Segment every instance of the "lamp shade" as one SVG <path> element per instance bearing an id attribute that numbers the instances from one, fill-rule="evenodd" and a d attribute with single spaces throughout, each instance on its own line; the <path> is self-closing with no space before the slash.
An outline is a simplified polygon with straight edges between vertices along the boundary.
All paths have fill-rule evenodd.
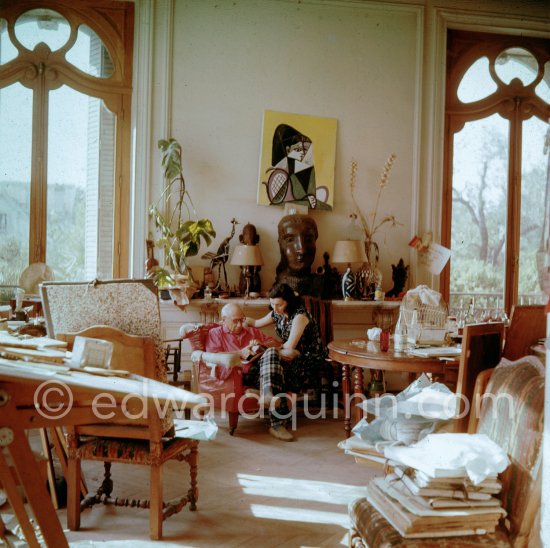
<path id="1" fill-rule="evenodd" d="M 364 242 L 359 240 L 347 240 L 343 241 L 337 241 L 335 244 L 332 259 L 333 263 L 351 264 L 352 263 L 363 263 L 368 260 L 365 253 Z"/>
<path id="2" fill-rule="evenodd" d="M 264 264 L 259 245 L 239 245 L 235 247 L 231 260 L 231 265 L 244 266 L 260 266 Z"/>

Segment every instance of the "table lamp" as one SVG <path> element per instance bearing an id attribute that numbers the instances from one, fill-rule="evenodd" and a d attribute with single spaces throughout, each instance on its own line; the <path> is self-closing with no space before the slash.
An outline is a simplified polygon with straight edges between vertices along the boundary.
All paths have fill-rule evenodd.
<path id="1" fill-rule="evenodd" d="M 356 285 L 355 276 L 351 268 L 352 263 L 361 264 L 367 261 L 364 246 L 364 242 L 359 240 L 347 240 L 343 241 L 337 241 L 335 244 L 332 258 L 332 262 L 336 264 L 347 264 L 347 269 L 342 278 L 342 292 L 344 300 L 352 300 Z"/>
<path id="2" fill-rule="evenodd" d="M 250 290 L 250 280 L 252 276 L 252 272 L 251 267 L 261 266 L 264 264 L 259 245 L 239 245 L 236 246 L 231 259 L 231 264 L 234 265 L 243 267 L 243 271 L 246 282 L 246 286 L 245 297 L 248 298 Z"/>

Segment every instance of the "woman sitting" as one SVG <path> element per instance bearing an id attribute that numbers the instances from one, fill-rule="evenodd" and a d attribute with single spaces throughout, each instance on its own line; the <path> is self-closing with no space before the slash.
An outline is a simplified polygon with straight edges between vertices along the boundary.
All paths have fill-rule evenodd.
<path id="1" fill-rule="evenodd" d="M 278 348 L 268 348 L 257 363 L 253 365 L 243 379 L 245 384 L 259 386 L 261 395 L 261 403 L 270 409 L 270 417 L 271 427 L 269 431 L 275 438 L 285 441 L 293 441 L 293 436 L 286 428 L 285 424 L 290 414 L 285 392 L 299 392 L 306 386 L 315 386 L 319 385 L 321 368 L 327 354 L 319 334 L 318 326 L 307 311 L 302 300 L 288 284 L 278 283 L 273 286 L 268 294 L 271 312 L 259 319 L 247 318 L 247 324 L 259 328 L 274 324 L 276 334 L 284 343 Z M 296 350 L 301 353 L 291 361 L 280 359 L 284 355 Z"/>

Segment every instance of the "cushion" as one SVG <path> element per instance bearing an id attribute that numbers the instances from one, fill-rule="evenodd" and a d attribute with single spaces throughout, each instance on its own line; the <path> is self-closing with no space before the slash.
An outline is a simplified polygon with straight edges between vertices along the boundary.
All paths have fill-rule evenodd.
<path id="1" fill-rule="evenodd" d="M 193 351 L 194 350 L 200 350 L 204 351 L 206 347 L 206 341 L 209 329 L 220 326 L 216 323 L 209 323 L 207 324 L 184 324 L 180 329 L 180 336 L 188 340 Z"/>
<path id="2" fill-rule="evenodd" d="M 133 464 L 152 464 L 154 460 L 159 460 L 159 457 L 155 457 L 150 450 L 150 444 L 148 440 L 136 440 L 138 439 L 125 440 L 101 437 L 103 438 L 91 438 L 83 442 L 76 450 L 75 458 L 79 458 L 85 460 L 105 460 L 117 462 L 125 462 Z M 172 458 L 176 454 L 199 443 L 197 440 L 177 437 L 168 439 L 164 439 L 162 450 L 160 454 L 160 463 Z"/>

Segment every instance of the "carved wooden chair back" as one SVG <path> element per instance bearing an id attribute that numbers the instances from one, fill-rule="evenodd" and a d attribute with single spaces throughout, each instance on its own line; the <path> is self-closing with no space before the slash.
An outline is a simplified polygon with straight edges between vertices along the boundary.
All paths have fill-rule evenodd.
<path id="1" fill-rule="evenodd" d="M 501 359 L 504 328 L 504 323 L 482 323 L 465 325 L 462 341 L 462 348 L 459 365 L 456 393 L 461 396 L 461 412 L 464 416 L 456 420 L 455 428 L 457 432 L 466 432 L 468 428 L 469 416 L 476 379 L 482 371 L 495 367 Z"/>
<path id="2" fill-rule="evenodd" d="M 503 357 L 510 360 L 516 360 L 531 353 L 529 348 L 540 339 L 546 336 L 546 315 L 544 311 L 544 305 L 516 305 L 512 310 L 509 328 L 507 330 L 503 352 Z"/>

